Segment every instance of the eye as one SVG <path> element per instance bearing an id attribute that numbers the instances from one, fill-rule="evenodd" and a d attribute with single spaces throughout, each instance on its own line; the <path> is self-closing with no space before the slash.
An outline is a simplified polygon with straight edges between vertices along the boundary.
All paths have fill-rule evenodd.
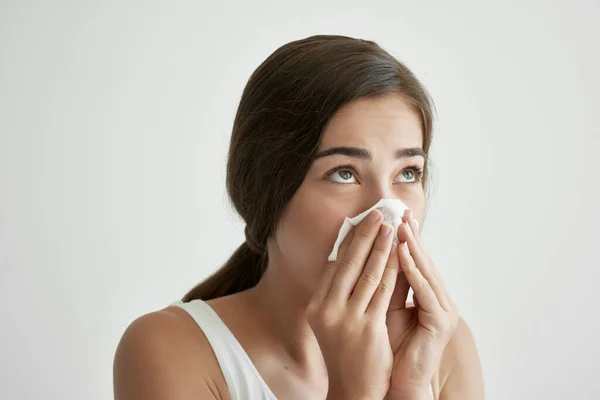
<path id="1" fill-rule="evenodd" d="M 412 166 L 405 169 L 401 171 L 401 172 L 398 176 L 397 182 L 404 183 L 415 183 L 420 181 L 422 175 L 422 171 L 420 167 L 416 166 Z"/>
<path id="2" fill-rule="evenodd" d="M 352 169 L 348 168 L 340 168 L 329 173 L 328 176 L 329 179 L 336 183 L 347 184 L 356 183 L 355 173 Z"/>

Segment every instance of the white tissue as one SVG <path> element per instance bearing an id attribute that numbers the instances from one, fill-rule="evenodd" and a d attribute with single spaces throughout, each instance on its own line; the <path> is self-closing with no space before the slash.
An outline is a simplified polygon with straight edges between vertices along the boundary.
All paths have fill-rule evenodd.
<path id="1" fill-rule="evenodd" d="M 402 222 L 402 218 L 405 211 L 408 207 L 400 200 L 396 199 L 381 199 L 372 207 L 358 215 L 352 218 L 346 217 L 342 226 L 339 231 L 337 239 L 331 252 L 328 258 L 328 261 L 335 261 L 337 258 L 337 254 L 340 246 L 344 239 L 354 226 L 358 225 L 371 211 L 377 208 L 383 213 L 383 222 L 387 223 L 393 226 L 394 232 L 394 241 L 398 244 L 398 238 L 397 236 L 398 228 Z"/>

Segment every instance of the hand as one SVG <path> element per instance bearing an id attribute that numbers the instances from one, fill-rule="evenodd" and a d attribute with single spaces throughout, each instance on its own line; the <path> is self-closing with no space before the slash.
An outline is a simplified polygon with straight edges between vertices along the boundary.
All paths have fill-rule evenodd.
<path id="1" fill-rule="evenodd" d="M 397 252 L 401 271 L 387 315 L 387 323 L 394 360 L 394 366 L 386 399 L 414 399 L 429 398 L 428 393 L 432 378 L 440 363 L 442 354 L 458 323 L 458 312 L 446 289 L 439 272 L 428 255 L 418 232 L 418 225 L 409 209 L 402 218 L 404 223 L 400 225 L 398 235 L 401 243 Z M 413 287 L 415 307 L 404 307 L 409 287 Z M 410 254 L 406 250 L 407 246 Z"/>
<path id="2" fill-rule="evenodd" d="M 351 232 L 341 245 L 337 260 L 328 264 L 318 287 L 310 301 L 306 311 L 306 316 L 320 346 L 327 368 L 329 380 L 328 398 L 370 398 L 383 399 L 389 387 L 393 363 L 393 356 L 386 324 L 386 315 L 398 275 L 399 267 L 397 262 L 387 262 L 397 260 L 396 251 L 397 247 L 393 242 L 393 227 L 382 223 L 381 211 L 375 210 Z"/>

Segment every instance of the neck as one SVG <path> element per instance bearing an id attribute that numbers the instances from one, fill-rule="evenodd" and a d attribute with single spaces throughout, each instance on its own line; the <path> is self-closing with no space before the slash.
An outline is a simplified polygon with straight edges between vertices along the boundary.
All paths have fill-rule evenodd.
<path id="1" fill-rule="evenodd" d="M 310 297 L 305 288 L 300 287 L 295 279 L 286 273 L 286 268 L 281 268 L 276 265 L 278 257 L 270 257 L 269 264 L 262 278 L 258 284 L 247 292 L 248 300 L 269 335 L 273 335 L 273 339 L 280 345 L 289 361 L 295 365 L 302 374 L 324 376 L 326 370 L 319 345 L 305 317 L 305 312 Z"/>

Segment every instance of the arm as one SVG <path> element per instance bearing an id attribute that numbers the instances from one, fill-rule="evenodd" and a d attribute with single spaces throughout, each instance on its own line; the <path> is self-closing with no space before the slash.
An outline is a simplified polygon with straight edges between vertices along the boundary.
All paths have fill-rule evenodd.
<path id="1" fill-rule="evenodd" d="M 467 325 L 461 317 L 452 338 L 448 344 L 443 354 L 440 369 L 440 393 L 439 400 L 480 400 L 484 399 L 484 393 L 482 372 L 479 358 L 474 339 Z"/>
<path id="2" fill-rule="evenodd" d="M 194 341 L 189 338 L 180 318 L 165 310 L 140 317 L 128 327 L 117 348 L 114 363 L 114 392 L 115 400 L 164 400 L 219 399 L 218 391 L 211 379 L 202 379 L 205 374 L 197 352 L 198 348 L 198 341 Z"/>

